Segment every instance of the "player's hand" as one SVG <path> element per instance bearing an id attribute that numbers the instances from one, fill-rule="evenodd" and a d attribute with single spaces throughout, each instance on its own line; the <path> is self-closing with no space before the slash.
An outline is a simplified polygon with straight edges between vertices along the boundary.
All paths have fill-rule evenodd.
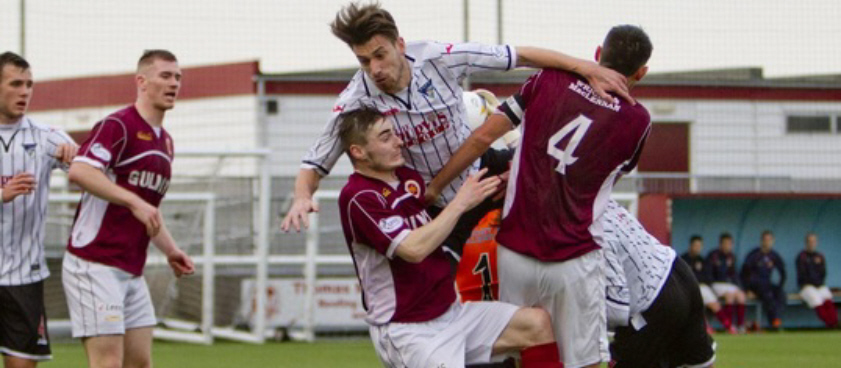
<path id="1" fill-rule="evenodd" d="M 161 225 L 163 221 L 160 213 L 158 209 L 143 200 L 138 198 L 137 202 L 130 206 L 131 211 L 135 218 L 139 220 L 146 227 L 147 235 L 154 238 L 160 230 Z"/>
<path id="2" fill-rule="evenodd" d="M 77 153 L 78 147 L 74 144 L 60 144 L 56 149 L 56 153 L 55 158 L 61 162 L 66 164 L 70 164 Z"/>
<path id="3" fill-rule="evenodd" d="M 453 200 L 453 203 L 464 206 L 464 211 L 470 210 L 496 191 L 501 181 L 498 176 L 493 176 L 479 180 L 487 171 L 487 167 L 472 175 L 464 182 Z"/>
<path id="4" fill-rule="evenodd" d="M 3 186 L 2 195 L 2 199 L 3 203 L 12 201 L 15 198 L 20 195 L 26 195 L 30 194 L 34 191 L 37 184 L 35 177 L 30 173 L 22 172 L 15 175 Z"/>
<path id="5" fill-rule="evenodd" d="M 424 197 L 425 205 L 428 206 L 434 204 L 440 195 L 440 190 L 439 190 L 434 186 L 430 184 L 430 185 L 426 187 L 425 195 Z"/>
<path id="6" fill-rule="evenodd" d="M 506 192 L 508 180 L 510 176 L 510 170 L 509 170 L 499 175 L 500 183 L 498 187 L 497 186 L 497 191 L 494 195 L 492 199 L 494 201 L 498 201 L 504 198 Z"/>
<path id="7" fill-rule="evenodd" d="M 297 232 L 301 232 L 302 224 L 304 229 L 309 228 L 309 213 L 319 211 L 317 203 L 313 202 L 311 198 L 295 198 L 291 207 L 281 225 L 281 230 L 287 232 L 294 228 Z"/>
<path id="8" fill-rule="evenodd" d="M 581 74 L 586 78 L 593 89 L 601 98 L 607 101 L 613 101 L 614 97 L 607 92 L 614 92 L 627 101 L 632 104 L 636 103 L 634 99 L 630 96 L 627 84 L 627 78 L 623 75 L 613 70 L 599 65 L 593 62 L 588 62 L 586 68 L 582 69 Z"/>
<path id="9" fill-rule="evenodd" d="M 189 275 L 193 274 L 195 270 L 194 265 L 190 257 L 180 249 L 176 248 L 173 252 L 170 253 L 167 257 L 168 262 L 174 273 L 176 277 L 180 277 L 184 275 Z"/>

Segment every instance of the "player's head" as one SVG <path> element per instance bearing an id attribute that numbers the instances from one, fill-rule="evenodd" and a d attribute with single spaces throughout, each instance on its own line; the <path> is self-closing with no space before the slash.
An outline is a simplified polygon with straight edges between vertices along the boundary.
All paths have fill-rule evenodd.
<path id="1" fill-rule="evenodd" d="M 765 230 L 761 233 L 761 237 L 760 246 L 762 250 L 767 252 L 768 251 L 773 247 L 775 239 L 773 233 L 769 230 Z"/>
<path id="2" fill-rule="evenodd" d="M 339 126 L 339 137 L 343 148 L 348 155 L 357 170 L 367 170 L 381 172 L 389 172 L 405 164 L 401 148 L 403 143 L 394 130 L 390 119 L 374 108 L 366 106 L 360 109 L 341 114 L 341 122 Z"/>
<path id="3" fill-rule="evenodd" d="M 651 42 L 648 36 L 640 27 L 631 25 L 620 25 L 612 28 L 608 33 L 602 45 L 596 50 L 596 58 L 601 65 L 614 70 L 628 77 L 629 84 L 632 84 L 642 79 L 648 71 L 646 64 L 651 55 L 653 47 Z"/>
<path id="4" fill-rule="evenodd" d="M 34 83 L 28 62 L 20 56 L 11 52 L 5 52 L 0 55 L 0 122 L 9 123 L 16 121 L 24 115 L 27 109 L 32 93 Z"/>
<path id="5" fill-rule="evenodd" d="M 399 33 L 394 20 L 389 12 L 381 8 L 379 3 L 374 2 L 369 4 L 351 3 L 342 8 L 337 14 L 330 26 L 333 34 L 351 48 L 364 72 L 371 78 L 379 89 L 388 93 L 395 93 L 405 88 L 410 80 L 409 67 L 404 55 L 405 49 L 405 44 Z"/>
<path id="6" fill-rule="evenodd" d="M 703 247 L 703 240 L 701 236 L 699 235 L 692 235 L 690 239 L 690 247 L 689 249 L 691 254 L 696 255 L 697 255 L 701 254 Z"/>
<path id="7" fill-rule="evenodd" d="M 719 249 L 724 252 L 727 253 L 731 253 L 733 249 L 733 239 L 732 235 L 726 232 L 725 232 L 720 235 L 719 240 Z"/>
<path id="8" fill-rule="evenodd" d="M 174 54 L 166 50 L 157 49 L 144 51 L 137 64 L 136 81 L 138 92 L 138 100 L 149 104 L 156 109 L 163 111 L 168 110 L 173 108 L 180 89 L 181 83 L 182 73 L 177 60 Z"/>
<path id="9" fill-rule="evenodd" d="M 806 234 L 805 240 L 806 250 L 812 252 L 816 251 L 818 244 L 818 238 L 816 234 L 812 232 L 810 232 Z"/>

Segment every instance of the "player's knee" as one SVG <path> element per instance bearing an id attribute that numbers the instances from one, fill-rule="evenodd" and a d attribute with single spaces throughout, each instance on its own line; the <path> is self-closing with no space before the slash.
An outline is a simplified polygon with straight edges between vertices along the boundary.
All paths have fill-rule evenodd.
<path id="1" fill-rule="evenodd" d="M 529 346 L 542 344 L 554 341 L 555 340 L 552 326 L 551 318 L 548 312 L 541 308 L 524 308 L 520 311 L 524 313 L 527 320 L 527 330 L 524 337 L 526 338 L 525 345 Z"/>
<path id="2" fill-rule="evenodd" d="M 150 357 L 134 357 L 130 359 L 126 359 L 124 363 L 123 367 L 128 368 L 151 368 L 152 366 Z"/>

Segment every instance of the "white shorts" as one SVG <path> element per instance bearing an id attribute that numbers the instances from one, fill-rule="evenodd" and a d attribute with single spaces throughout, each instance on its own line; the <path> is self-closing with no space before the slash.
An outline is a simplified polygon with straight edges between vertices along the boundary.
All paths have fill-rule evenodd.
<path id="1" fill-rule="evenodd" d="M 711 288 L 706 284 L 699 283 L 699 287 L 704 305 L 719 301 Z"/>
<path id="2" fill-rule="evenodd" d="M 806 285 L 801 289 L 800 294 L 801 297 L 806 303 L 811 308 L 815 308 L 823 304 L 827 300 L 832 300 L 833 296 L 831 292 L 827 286 L 823 286 L 817 287 L 810 285 Z"/>
<path id="3" fill-rule="evenodd" d="M 62 268 L 62 281 L 67 300 L 72 326 L 72 334 L 73 338 L 107 335 L 122 335 L 129 329 L 154 326 L 157 322 L 146 282 L 142 276 L 136 276 L 118 268 L 82 259 L 66 251 Z"/>
<path id="4" fill-rule="evenodd" d="M 726 294 L 737 292 L 742 290 L 736 285 L 731 283 L 715 282 L 712 285 L 712 289 L 717 297 L 722 297 Z"/>
<path id="5" fill-rule="evenodd" d="M 431 321 L 419 323 L 392 323 L 380 326 L 371 326 L 369 330 L 376 351 L 384 366 L 397 368 L 410 367 L 463 367 L 469 364 L 478 364 L 491 362 L 492 347 L 507 326 L 516 311 L 521 308 L 510 304 L 498 302 L 469 302 L 462 304 L 456 302 L 441 316 Z"/>
<path id="6" fill-rule="evenodd" d="M 602 250 L 593 251 L 580 257 L 562 262 L 553 262 L 545 263 L 510 250 L 501 245 L 497 249 L 499 289 L 500 300 L 514 304 L 528 307 L 539 306 L 551 314 L 553 329 L 563 363 L 566 368 L 574 368 L 595 364 L 609 359 L 608 349 L 605 292 L 604 267 Z"/>

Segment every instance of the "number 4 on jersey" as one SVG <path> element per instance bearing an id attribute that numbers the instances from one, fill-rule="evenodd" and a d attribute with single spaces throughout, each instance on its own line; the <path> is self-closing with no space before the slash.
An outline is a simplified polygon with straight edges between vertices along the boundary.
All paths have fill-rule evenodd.
<path id="1" fill-rule="evenodd" d="M 577 161 L 578 157 L 573 156 L 573 153 L 591 125 L 592 120 L 583 115 L 579 115 L 556 133 L 549 139 L 546 153 L 560 161 L 555 170 L 563 175 L 566 171 L 566 167 L 573 164 Z M 557 146 L 562 140 L 572 133 L 572 137 L 567 142 L 565 147 L 561 148 Z"/>

